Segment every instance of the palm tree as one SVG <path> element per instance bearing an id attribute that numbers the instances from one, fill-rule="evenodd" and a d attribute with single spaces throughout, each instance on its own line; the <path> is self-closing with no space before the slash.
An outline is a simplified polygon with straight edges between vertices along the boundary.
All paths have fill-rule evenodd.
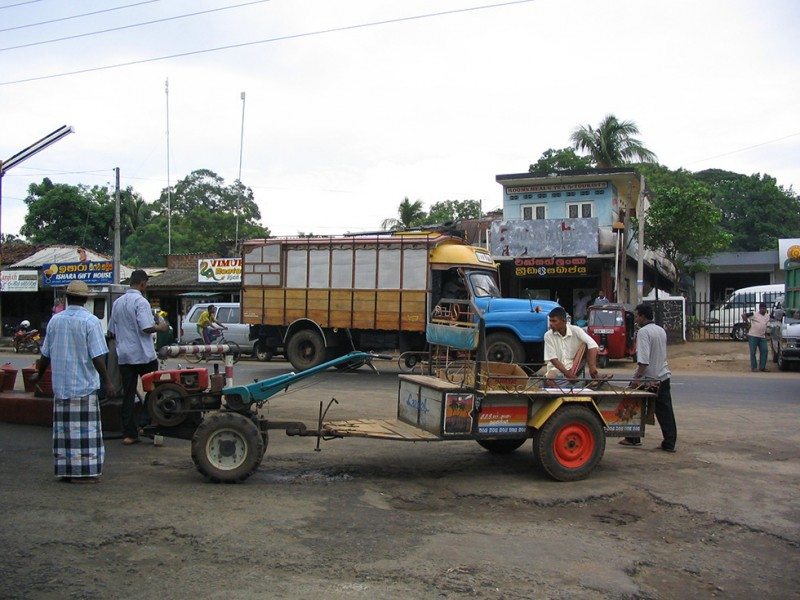
<path id="1" fill-rule="evenodd" d="M 418 200 L 413 203 L 409 201 L 408 197 L 405 197 L 398 207 L 398 218 L 388 218 L 381 222 L 381 228 L 384 230 L 393 230 L 410 228 L 421 225 L 424 221 L 427 215 L 423 208 L 422 201 Z"/>
<path id="2" fill-rule="evenodd" d="M 629 164 L 633 158 L 641 162 L 656 162 L 656 155 L 644 146 L 641 141 L 633 137 L 639 133 L 637 125 L 632 121 L 620 121 L 613 115 L 609 113 L 595 130 L 591 125 L 579 127 L 569 136 L 575 149 L 586 151 L 592 159 L 598 168 L 607 168 Z"/>

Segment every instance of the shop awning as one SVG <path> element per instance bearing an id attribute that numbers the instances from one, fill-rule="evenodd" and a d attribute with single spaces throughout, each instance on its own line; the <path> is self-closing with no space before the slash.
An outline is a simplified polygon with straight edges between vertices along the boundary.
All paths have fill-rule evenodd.
<path id="1" fill-rule="evenodd" d="M 182 297 L 199 298 L 212 297 L 223 296 L 227 294 L 216 292 L 186 292 L 177 295 Z"/>

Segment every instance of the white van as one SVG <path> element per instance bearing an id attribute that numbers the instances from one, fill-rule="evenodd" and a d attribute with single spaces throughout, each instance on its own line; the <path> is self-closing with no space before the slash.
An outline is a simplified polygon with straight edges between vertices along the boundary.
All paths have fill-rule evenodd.
<path id="1" fill-rule="evenodd" d="M 742 321 L 742 313 L 757 313 L 759 303 L 766 302 L 769 311 L 778 302 L 783 302 L 785 293 L 785 284 L 771 284 L 742 288 L 734 291 L 731 295 L 721 306 L 710 311 L 705 322 L 708 332 L 716 334 L 727 334 L 735 340 L 746 340 L 748 325 Z"/>

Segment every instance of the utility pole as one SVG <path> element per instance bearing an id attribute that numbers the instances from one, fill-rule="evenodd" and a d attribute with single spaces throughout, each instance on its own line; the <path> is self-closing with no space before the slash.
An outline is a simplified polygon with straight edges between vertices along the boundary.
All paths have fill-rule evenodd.
<path id="1" fill-rule="evenodd" d="M 115 171 L 116 186 L 115 187 L 115 206 L 113 252 L 113 284 L 119 284 L 121 279 L 120 266 L 120 239 L 121 235 L 120 228 L 120 169 L 116 166 Z"/>
<path id="2" fill-rule="evenodd" d="M 641 303 L 643 298 L 644 274 L 644 245 L 645 209 L 645 180 L 643 176 L 641 178 L 637 205 L 638 237 L 637 266 L 637 305 Z"/>
<path id="3" fill-rule="evenodd" d="M 166 104 L 166 128 L 167 162 L 167 201 L 168 223 L 168 255 L 171 254 L 171 198 L 170 175 L 170 150 L 169 127 L 169 94 L 168 77 L 165 82 Z"/>
<path id="4" fill-rule="evenodd" d="M 245 93 L 243 90 L 240 96 L 242 103 L 242 114 L 240 140 L 240 151 L 239 162 L 238 179 L 240 186 L 241 184 L 242 158 L 243 154 L 243 141 L 244 127 L 245 105 Z M 239 250 L 239 214 L 240 210 L 241 192 L 237 196 L 236 210 L 235 229 L 235 252 L 238 256 Z"/>

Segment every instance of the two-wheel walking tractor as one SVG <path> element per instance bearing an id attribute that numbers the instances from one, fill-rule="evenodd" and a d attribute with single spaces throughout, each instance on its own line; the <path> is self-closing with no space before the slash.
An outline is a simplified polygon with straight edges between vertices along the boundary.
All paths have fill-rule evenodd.
<path id="1" fill-rule="evenodd" d="M 532 438 L 534 463 L 551 478 L 564 482 L 585 478 L 595 469 L 605 452 L 606 436 L 644 436 L 646 422 L 652 423 L 654 392 L 624 382 L 597 380 L 554 381 L 532 376 L 518 365 L 481 361 L 483 342 L 481 318 L 470 317 L 467 309 L 457 321 L 432 319 L 427 331 L 434 359 L 427 374 L 398 374 L 397 419 L 327 420 L 327 414 L 335 400 L 320 404 L 317 422 L 279 421 L 264 417 L 259 408 L 294 384 L 335 366 L 338 371 L 372 365 L 372 360 L 392 358 L 356 351 L 298 373 L 292 372 L 245 385 L 221 384 L 221 375 L 209 375 L 206 369 L 161 370 L 145 378 L 146 402 L 153 425 L 147 428 L 149 434 L 191 439 L 191 456 L 198 470 L 213 482 L 241 482 L 258 469 L 266 450 L 269 430 L 283 430 L 287 435 L 316 437 L 318 450 L 321 440 L 354 437 L 413 442 L 432 442 L 473 440 L 488 451 L 500 454 L 511 453 Z M 175 346 L 162 348 L 161 357 L 179 352 Z M 447 360 L 451 352 L 457 359 Z"/>

